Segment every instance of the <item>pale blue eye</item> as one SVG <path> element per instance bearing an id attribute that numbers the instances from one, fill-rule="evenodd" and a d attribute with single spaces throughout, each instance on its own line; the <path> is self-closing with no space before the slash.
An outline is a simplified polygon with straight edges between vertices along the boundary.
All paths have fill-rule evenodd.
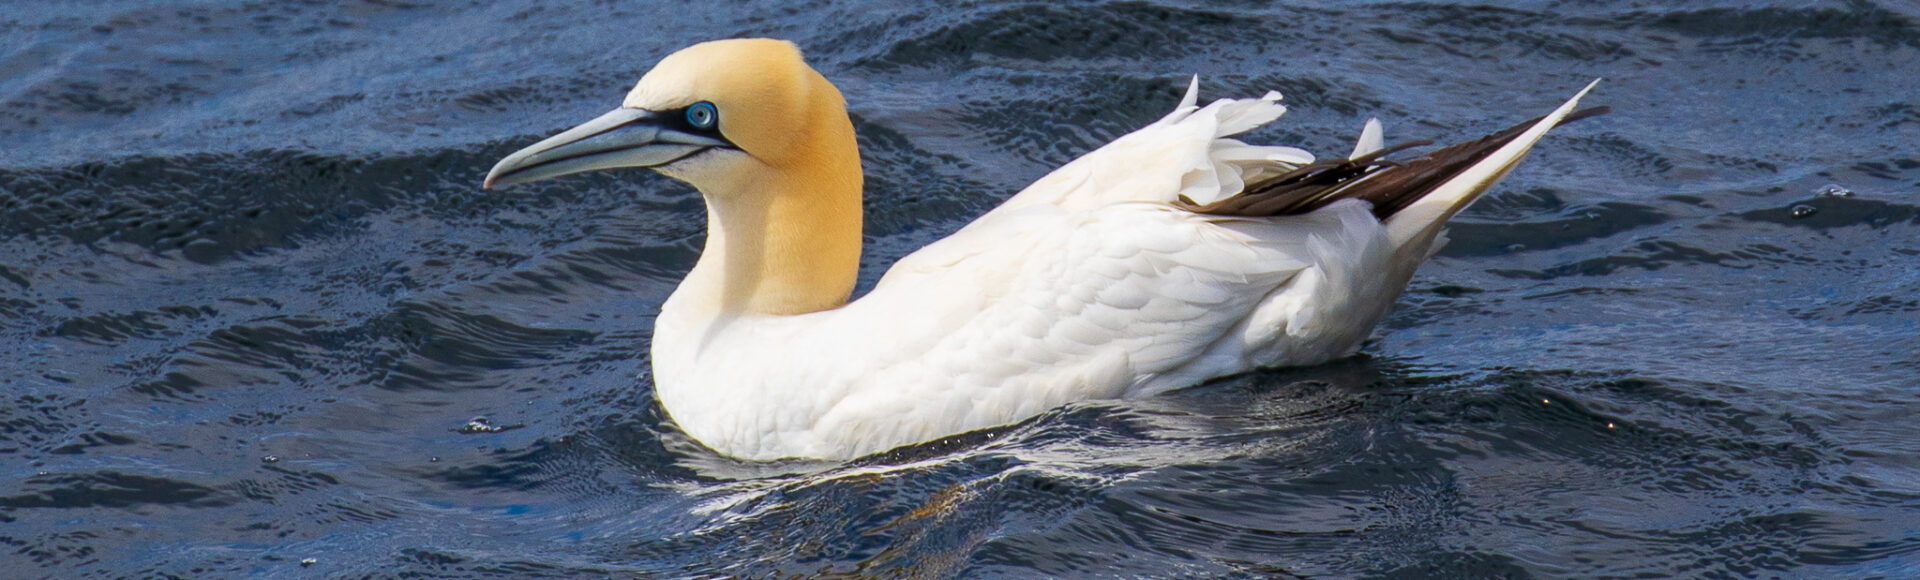
<path id="1" fill-rule="evenodd" d="M 686 120 L 693 127 L 699 129 L 712 129 L 717 123 L 717 108 L 709 102 L 698 102 L 688 107 L 686 114 Z"/>

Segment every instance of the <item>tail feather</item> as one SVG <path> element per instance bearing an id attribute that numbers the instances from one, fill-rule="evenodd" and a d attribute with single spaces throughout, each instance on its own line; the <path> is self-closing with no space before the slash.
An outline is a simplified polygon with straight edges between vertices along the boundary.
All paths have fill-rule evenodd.
<path id="1" fill-rule="evenodd" d="M 1430 239 L 1447 220 L 1503 176 L 1553 126 L 1611 112 L 1606 106 L 1572 111 L 1578 100 L 1597 84 L 1597 80 L 1551 114 L 1527 121 L 1482 139 L 1450 145 L 1403 164 L 1385 158 L 1407 148 L 1429 145 L 1430 141 L 1413 141 L 1382 148 L 1377 123 L 1370 121 L 1350 158 L 1321 161 L 1248 185 L 1241 194 L 1202 205 L 1184 199 L 1179 205 L 1197 213 L 1230 216 L 1271 216 L 1307 213 L 1342 199 L 1359 199 L 1371 202 L 1375 216 L 1386 223 L 1391 240 L 1401 246 L 1420 238 Z"/>
<path id="2" fill-rule="evenodd" d="M 1416 246 L 1424 246 L 1436 236 L 1450 218 L 1464 208 L 1511 170 L 1548 131 L 1560 124 L 1609 113 L 1611 108 L 1597 107 L 1576 111 L 1579 100 L 1596 86 L 1600 80 L 1595 80 L 1551 113 L 1528 124 L 1505 131 L 1482 143 L 1464 145 L 1462 152 L 1475 159 L 1429 187 L 1423 187 L 1420 196 L 1404 202 L 1385 223 L 1389 238 L 1405 251 Z"/>

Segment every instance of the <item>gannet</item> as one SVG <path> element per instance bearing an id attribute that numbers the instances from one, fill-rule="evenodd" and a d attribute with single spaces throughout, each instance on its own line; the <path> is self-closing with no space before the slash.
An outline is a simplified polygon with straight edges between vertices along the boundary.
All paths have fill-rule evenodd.
<path id="1" fill-rule="evenodd" d="M 1022 420 L 1076 400 L 1146 396 L 1261 367 L 1315 364 L 1350 355 L 1401 294 L 1416 268 L 1439 248 L 1445 222 L 1505 174 L 1552 126 L 1604 110 L 1573 111 L 1592 83 L 1545 117 L 1405 163 L 1386 162 L 1384 155 L 1420 142 L 1385 148 L 1377 120 L 1369 122 L 1348 158 L 1319 162 L 1300 148 L 1250 145 L 1230 137 L 1273 121 L 1286 111 L 1279 94 L 1198 105 L 1196 76 L 1173 112 L 1055 170 L 951 235 L 900 259 L 867 294 L 851 302 L 862 245 L 862 168 L 843 95 L 788 42 L 765 38 L 700 43 L 667 56 L 641 78 L 618 109 L 504 157 L 487 175 L 483 187 L 531 182 L 576 172 L 645 167 L 694 186 L 707 204 L 707 234 L 700 258 L 657 315 L 650 351 L 656 400 L 684 433 L 720 454 L 750 460 L 801 458 L 840 460 Z"/>

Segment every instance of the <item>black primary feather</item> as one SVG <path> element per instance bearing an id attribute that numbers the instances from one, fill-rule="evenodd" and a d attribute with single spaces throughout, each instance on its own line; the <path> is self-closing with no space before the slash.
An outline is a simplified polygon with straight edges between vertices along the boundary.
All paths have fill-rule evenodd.
<path id="1" fill-rule="evenodd" d="M 1404 163 L 1386 159 L 1388 155 L 1410 148 L 1431 145 L 1431 141 L 1403 142 L 1356 158 L 1319 161 L 1271 178 L 1248 184 L 1241 194 L 1204 205 L 1183 198 L 1174 205 L 1201 214 L 1247 217 L 1292 215 L 1310 212 L 1342 199 L 1360 199 L 1370 202 L 1376 218 L 1383 220 L 1435 190 L 1450 179 L 1483 160 L 1540 121 L 1543 115 L 1480 139 L 1451 145 Z M 1612 110 L 1602 105 L 1567 114 L 1556 126 L 1608 113 Z"/>

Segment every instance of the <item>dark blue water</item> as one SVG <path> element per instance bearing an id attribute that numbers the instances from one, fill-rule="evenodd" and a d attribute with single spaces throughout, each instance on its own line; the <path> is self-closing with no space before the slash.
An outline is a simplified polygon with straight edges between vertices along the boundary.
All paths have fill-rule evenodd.
<path id="1" fill-rule="evenodd" d="M 0 2 L 0 575 L 10 578 L 941 577 L 1920 577 L 1920 8 L 1907 1 L 1816 2 L 1186 3 L 711 2 L 701 3 L 39 1 Z M 488 166 L 508 152 L 609 109 L 657 58 L 696 40 L 746 35 L 792 38 L 848 96 L 868 169 L 868 284 L 895 258 L 956 228 L 1052 167 L 1163 114 L 1195 72 L 1209 98 L 1282 90 L 1294 112 L 1252 138 L 1342 154 L 1367 116 L 1380 115 L 1391 139 L 1467 139 L 1549 110 L 1591 78 L 1608 78 L 1588 101 L 1618 112 L 1559 130 L 1493 193 L 1455 221 L 1453 244 L 1423 270 L 1360 356 L 1320 367 L 1258 373 L 1154 399 L 1074 404 L 1018 425 L 842 464 L 744 464 L 715 457 L 677 433 L 652 402 L 646 355 L 652 315 L 697 254 L 704 213 L 689 188 L 643 172 L 581 176 L 495 192 L 477 188 Z"/>

